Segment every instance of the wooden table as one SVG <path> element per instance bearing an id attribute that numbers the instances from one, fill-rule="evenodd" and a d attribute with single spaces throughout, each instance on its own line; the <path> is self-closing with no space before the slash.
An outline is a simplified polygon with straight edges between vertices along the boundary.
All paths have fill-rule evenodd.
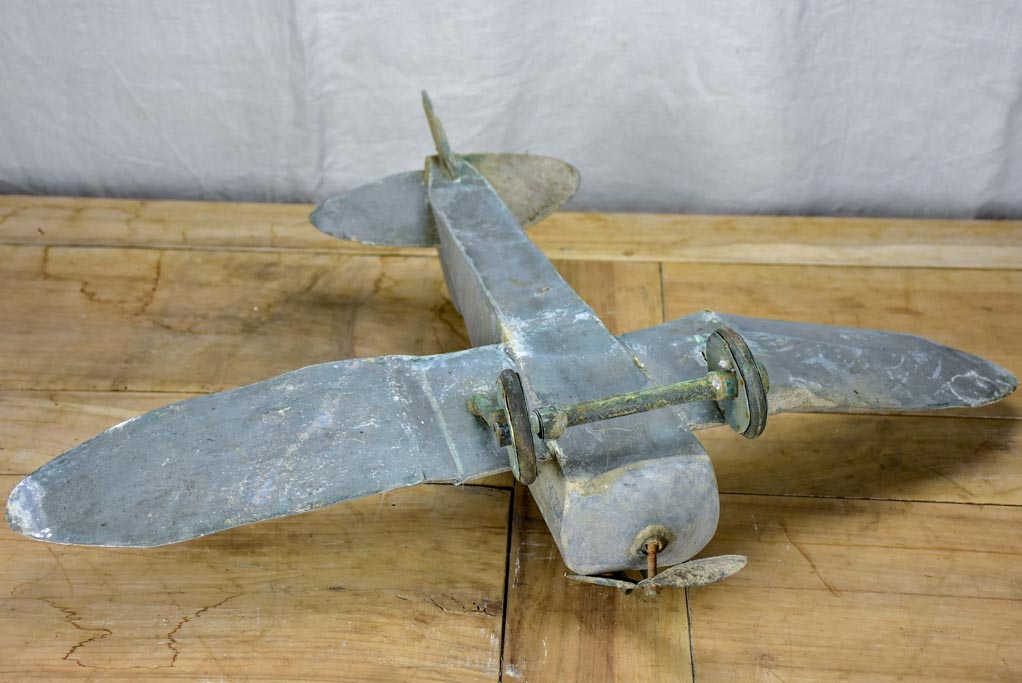
<path id="1" fill-rule="evenodd" d="M 756 443 L 722 430 L 699 432 L 715 463 L 723 498 L 720 527 L 706 554 L 745 552 L 749 567 L 719 585 L 649 599 L 565 583 L 563 564 L 533 503 L 505 476 L 462 487 L 421 486 L 153 550 L 58 547 L 0 531 L 0 680 L 151 679 L 258 681 L 838 681 L 1022 681 L 1022 395 L 985 408 L 923 416 L 778 416 Z M 30 198 L 0 197 L 0 477 L 4 490 L 55 455 L 131 415 L 186 397 L 252 382 L 304 365 L 352 356 L 450 352 L 469 345 L 462 322 L 449 302 L 434 252 L 367 247 L 325 238 L 306 223 L 309 206 Z M 1022 371 L 1022 223 L 580 214 L 555 214 L 529 233 L 616 333 L 651 325 L 704 308 L 748 315 L 872 327 L 922 334 Z"/>

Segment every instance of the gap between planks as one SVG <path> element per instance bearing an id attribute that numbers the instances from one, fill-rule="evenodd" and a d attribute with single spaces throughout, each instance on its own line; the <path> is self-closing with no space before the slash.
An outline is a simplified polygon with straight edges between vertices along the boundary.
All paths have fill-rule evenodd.
<path id="1" fill-rule="evenodd" d="M 530 237 L 552 258 L 567 260 L 787 264 L 916 268 L 1022 269 L 1022 221 L 1005 221 L 705 215 L 562 213 L 555 214 L 529 230 Z M 382 247 L 338 240 L 318 232 L 307 220 L 311 205 L 153 201 L 13 196 L 0 196 L 0 243 L 82 247 L 91 246 L 178 249 L 220 249 L 321 252 L 434 257 L 434 249 Z"/>
<path id="2" fill-rule="evenodd" d="M 917 263 L 888 262 L 884 259 L 870 260 L 864 259 L 851 262 L 825 259 L 770 257 L 769 248 L 759 245 L 743 257 L 728 258 L 708 256 L 673 257 L 668 253 L 656 253 L 660 245 L 650 247 L 647 255 L 621 255 L 609 252 L 578 252 L 556 250 L 537 239 L 533 239 L 550 260 L 586 262 L 590 263 L 611 262 L 657 264 L 676 264 L 772 267 L 779 268 L 801 266 L 847 270 L 872 269 L 972 271 L 1009 271 L 1022 270 L 1022 249 L 1018 253 L 1019 261 L 1002 262 L 999 258 L 990 257 L 996 264 L 984 263 L 987 257 L 963 260 L 959 263 L 938 260 L 921 260 Z M 128 251 L 166 251 L 231 253 L 368 256 L 384 258 L 407 258 L 438 259 L 436 251 L 431 248 L 386 247 L 345 242 L 335 248 L 248 247 L 243 245 L 203 246 L 189 246 L 159 243 L 133 245 L 113 242 L 49 242 L 6 240 L 0 238 L 0 246 L 72 249 L 114 249 Z M 794 250 L 804 249 L 802 245 L 795 245 Z"/>

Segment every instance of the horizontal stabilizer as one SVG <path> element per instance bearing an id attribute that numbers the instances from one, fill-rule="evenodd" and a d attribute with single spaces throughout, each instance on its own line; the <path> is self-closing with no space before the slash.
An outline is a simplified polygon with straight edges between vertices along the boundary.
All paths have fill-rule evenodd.
<path id="1" fill-rule="evenodd" d="M 423 247 L 435 246 L 439 243 L 428 201 L 422 171 L 413 171 L 386 177 L 325 201 L 313 211 L 309 219 L 321 231 L 332 236 L 374 245 Z M 570 199 L 578 189 L 579 173 L 570 165 L 554 158 L 520 154 L 476 154 L 459 157 L 474 167 L 491 185 L 522 227 L 527 227 L 550 215 Z"/>

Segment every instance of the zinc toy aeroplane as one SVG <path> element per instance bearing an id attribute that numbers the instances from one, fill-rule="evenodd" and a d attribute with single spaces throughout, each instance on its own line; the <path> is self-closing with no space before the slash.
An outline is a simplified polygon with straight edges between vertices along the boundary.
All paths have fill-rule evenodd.
<path id="1" fill-rule="evenodd" d="M 1018 386 L 1013 374 L 981 358 L 913 336 L 880 331 L 751 318 L 706 311 L 622 336 L 613 336 L 522 231 L 572 197 L 580 180 L 574 168 L 556 159 L 525 155 L 455 155 L 425 93 L 422 98 L 438 154 L 426 159 L 424 170 L 392 176 L 324 202 L 310 218 L 326 234 L 375 244 L 437 246 L 451 298 L 465 320 L 474 349 L 438 355 L 361 358 L 311 366 L 241 388 L 175 403 L 124 422 L 61 455 L 21 481 L 8 498 L 7 519 L 13 530 L 32 538 L 62 544 L 147 547 L 163 545 L 423 482 L 459 482 L 508 470 L 528 485 L 575 580 L 625 589 L 704 585 L 728 576 L 745 565 L 742 555 L 691 560 L 711 539 L 718 521 L 718 495 L 713 468 L 694 432 L 723 424 L 751 439 L 763 433 L 769 415 L 784 412 L 895 412 L 983 405 L 1004 398 Z M 647 577 L 638 583 L 606 574 L 645 568 Z"/>

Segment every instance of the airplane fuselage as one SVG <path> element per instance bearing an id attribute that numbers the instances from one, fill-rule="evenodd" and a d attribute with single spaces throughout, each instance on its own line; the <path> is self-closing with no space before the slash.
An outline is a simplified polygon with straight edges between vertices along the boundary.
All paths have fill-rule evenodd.
<path id="1" fill-rule="evenodd" d="M 489 183 L 468 162 L 457 163 L 454 177 L 434 158 L 427 160 L 427 195 L 440 241 L 439 252 L 452 300 L 465 319 L 471 341 L 476 345 L 504 343 L 532 405 L 566 404 L 645 389 L 662 382 L 609 330 L 529 239 Z M 667 541 L 661 560 L 666 564 L 683 561 L 698 552 L 712 537 L 717 524 L 718 498 L 712 465 L 679 410 L 668 408 L 572 428 L 554 442 L 541 445 L 538 479 L 530 486 L 568 565 L 581 574 L 644 566 L 645 556 L 641 544 L 653 531 Z"/>

